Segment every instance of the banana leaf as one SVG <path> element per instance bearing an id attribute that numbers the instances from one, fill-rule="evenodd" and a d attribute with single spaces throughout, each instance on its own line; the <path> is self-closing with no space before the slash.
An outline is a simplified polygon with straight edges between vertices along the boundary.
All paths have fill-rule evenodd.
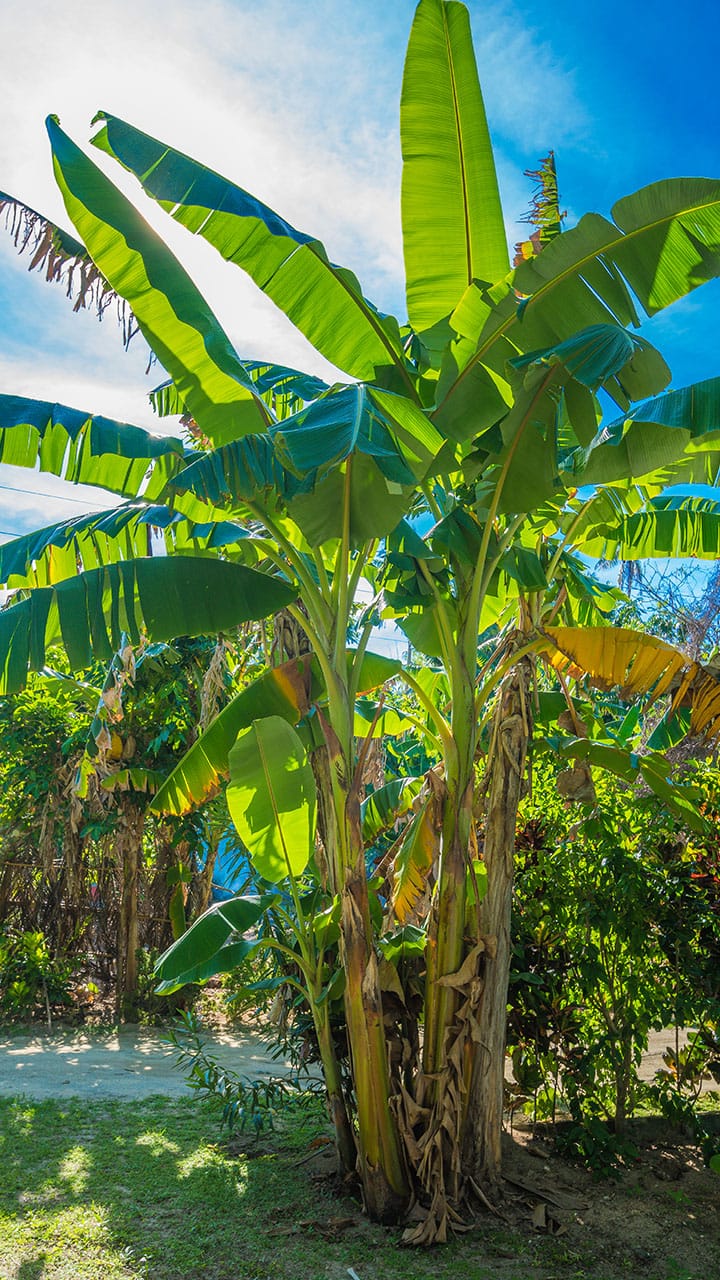
<path id="1" fill-rule="evenodd" d="M 398 322 L 392 317 L 382 315 L 362 294 L 359 283 L 351 271 L 331 263 L 323 246 L 317 239 L 298 231 L 255 197 L 213 171 L 106 112 L 99 112 L 95 119 L 104 122 L 92 142 L 137 176 L 145 192 L 159 203 L 172 217 L 213 245 L 225 259 L 241 267 L 330 362 L 357 379 L 374 380 L 378 370 L 390 365 L 402 372 L 402 380 L 408 385 Z"/>
<path id="2" fill-rule="evenodd" d="M 598 324 L 638 325 L 638 304 L 649 316 L 720 274 L 720 181 L 698 178 L 680 178 L 657 182 L 617 202 L 612 211 L 613 222 L 597 214 L 586 214 L 575 227 L 554 238 L 541 253 L 517 267 L 514 273 L 491 290 L 477 282 L 470 285 L 450 319 L 459 340 L 453 344 L 454 380 L 446 382 L 438 411 L 446 420 L 461 417 L 454 404 L 463 400 L 462 390 L 477 365 L 488 365 L 502 374 L 506 360 L 519 353 L 560 343 L 584 328 Z"/>
<path id="3" fill-rule="evenodd" d="M 115 308 L 126 348 L 138 330 L 136 321 L 128 304 L 112 288 L 92 260 L 83 244 L 36 210 L 6 193 L 0 192 L 0 216 L 11 236 L 19 254 L 29 253 L 31 258 L 29 270 L 43 270 L 48 283 L 62 283 L 67 297 L 73 301 L 76 312 L 89 306 L 94 308 L 100 320 L 111 307 Z"/>
<path id="4" fill-rule="evenodd" d="M 324 698 L 324 685 L 317 661 L 308 654 L 265 672 L 243 690 L 218 714 L 198 740 L 192 745 L 155 795 L 152 806 L 153 812 L 179 815 L 186 813 L 209 796 L 228 774 L 230 750 L 239 732 L 255 720 L 265 716 L 279 716 L 295 727 L 312 710 L 312 704 Z M 383 655 L 367 652 L 363 655 L 358 680 L 358 693 L 366 693 L 396 676 L 401 669 L 400 663 Z M 354 650 L 348 650 L 347 663 L 354 661 Z"/>
<path id="5" fill-rule="evenodd" d="M 664 467 L 670 467 L 684 455 L 689 459 L 698 454 L 717 452 L 720 448 L 720 378 L 716 377 L 654 397 L 603 428 L 587 449 L 577 451 L 564 464 L 577 483 L 605 484 L 637 477 L 646 477 Z"/>
<path id="6" fill-rule="evenodd" d="M 155 435 L 141 428 L 63 405 L 12 395 L 0 395 L 0 462 L 53 474 L 70 482 L 95 485 L 120 495 L 135 498 L 139 492 L 150 502 L 160 493 L 171 476 L 185 466 L 194 455 L 176 437 Z"/>
<path id="7" fill-rule="evenodd" d="M 162 530 L 166 552 L 182 554 L 208 552 L 248 539 L 248 530 L 242 526 L 225 521 L 198 523 L 162 504 L 128 503 L 114 509 L 83 514 L 11 540 L 0 546 L 0 584 L 12 588 L 23 586 L 48 586 L 73 576 L 108 564 L 152 554 L 151 533 L 152 529 Z"/>
<path id="8" fill-rule="evenodd" d="M 214 634 L 275 612 L 297 598 L 295 589 L 281 580 L 238 565 L 215 560 L 165 557 L 129 561 L 90 571 L 52 586 L 35 589 L 27 598 L 0 612 L 0 693 L 13 693 L 25 686 L 28 670 L 40 670 L 45 666 L 47 649 L 61 643 L 73 669 L 87 668 L 95 658 L 110 662 L 125 632 L 136 645 L 143 630 L 150 640 L 166 640 L 182 635 Z"/>
<path id="9" fill-rule="evenodd" d="M 306 868 L 314 847 L 317 804 L 314 772 L 303 743 L 292 726 L 281 716 L 265 716 L 240 731 L 229 754 L 230 780 L 227 791 L 228 810 L 239 835 L 250 854 L 253 867 L 268 883 L 277 884 L 289 877 L 297 879 Z"/>
<path id="10" fill-rule="evenodd" d="M 237 966 L 252 950 L 257 943 L 241 938 L 228 944 L 228 939 L 248 932 L 262 916 L 270 899 L 239 897 L 213 906 L 187 929 L 159 959 L 154 973 L 161 982 L 156 989 L 158 994 L 168 994 L 191 982 L 202 982 L 218 973 Z"/>
<path id="11" fill-rule="evenodd" d="M 402 212 L 409 320 L 417 331 L 425 330 L 451 314 L 467 286 L 474 280 L 494 282 L 507 274 L 509 266 L 506 237 L 492 149 L 474 55 L 468 11 L 462 5 L 435 0 L 421 0 L 415 15 L 407 51 L 402 88 L 400 121 L 403 162 Z"/>
<path id="12" fill-rule="evenodd" d="M 55 116 L 47 118 L 47 127 L 52 147 L 54 171 L 68 213 L 94 262 L 113 288 L 127 301 L 149 346 L 173 380 L 186 407 L 205 434 L 218 444 L 265 428 L 270 417 L 225 332 L 181 264 L 120 191 L 61 129 Z"/>

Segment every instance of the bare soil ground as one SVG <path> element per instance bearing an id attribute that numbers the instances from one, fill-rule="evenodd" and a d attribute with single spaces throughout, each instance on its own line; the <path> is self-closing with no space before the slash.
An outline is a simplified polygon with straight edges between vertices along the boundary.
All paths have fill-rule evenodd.
<path id="1" fill-rule="evenodd" d="M 38 1100 L 49 1098 L 136 1098 L 158 1095 L 173 1097 L 187 1095 L 186 1075 L 174 1066 L 176 1052 L 168 1043 L 164 1029 L 129 1027 L 118 1029 L 34 1031 L 29 1034 L 0 1033 L 0 1094 L 25 1096 Z M 265 1042 L 255 1031 L 211 1032 L 205 1037 L 214 1058 L 223 1066 L 251 1079 L 284 1073 L 290 1069 L 286 1060 L 272 1058 Z"/>

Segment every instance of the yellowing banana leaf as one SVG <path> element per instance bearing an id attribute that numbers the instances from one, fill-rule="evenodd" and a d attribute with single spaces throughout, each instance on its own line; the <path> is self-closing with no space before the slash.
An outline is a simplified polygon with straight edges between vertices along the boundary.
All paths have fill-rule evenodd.
<path id="1" fill-rule="evenodd" d="M 472 44 L 469 16 L 464 6 L 442 0 L 421 0 L 415 15 L 406 57 L 401 100 L 401 140 L 403 159 L 402 206 L 408 313 L 412 325 L 421 332 L 452 313 L 466 287 L 475 279 L 493 282 L 506 275 L 509 266 L 506 237 L 492 150 Z"/>
<path id="2" fill-rule="evenodd" d="M 147 500 L 153 500 L 176 471 L 182 470 L 192 456 L 180 439 L 165 435 L 154 435 L 141 428 L 58 404 L 11 395 L 0 395 L 0 462 L 53 474 L 70 482 L 95 485 L 124 496 L 136 497 L 140 491 Z"/>
<path id="3" fill-rule="evenodd" d="M 624 697 L 648 694 L 654 702 L 665 693 L 672 693 L 671 710 L 691 707 L 690 733 L 712 738 L 720 733 L 720 683 L 712 671 L 687 658 L 681 651 L 651 635 L 613 627 L 563 628 L 550 627 L 546 632 L 556 650 L 548 656 L 552 666 L 577 678 L 587 674 L 598 687 L 606 689 L 618 687 Z"/>
<path id="4" fill-rule="evenodd" d="M 189 230 L 209 241 L 225 259 L 243 268 L 261 288 L 329 361 L 358 379 L 374 380 L 377 370 L 389 365 L 405 370 L 399 326 L 395 318 L 383 315 L 363 296 L 358 281 L 351 271 L 331 264 L 322 243 L 296 229 L 247 192 L 191 158 L 166 146 L 112 115 L 101 111 L 96 118 L 105 122 L 92 141 L 137 177 L 146 193 Z"/>
<path id="5" fill-rule="evenodd" d="M 235 564 L 205 559 L 165 558 L 133 560 L 90 571 L 52 586 L 35 589 L 26 599 L 0 612 L 0 692 L 15 692 L 24 686 L 28 671 L 45 667 L 47 648 L 61 643 L 73 669 L 87 668 L 96 657 L 109 662 L 126 632 L 133 644 L 139 643 L 141 630 L 152 640 L 164 640 L 183 635 L 213 634 L 233 628 L 244 621 L 265 617 L 296 599 L 295 589 L 281 580 Z"/>
<path id="6" fill-rule="evenodd" d="M 127 301 L 152 351 L 171 376 L 186 407 L 205 434 L 218 444 L 250 432 L 262 431 L 270 418 L 267 408 L 255 393 L 252 383 L 222 327 L 180 263 L 119 190 L 107 178 L 65 134 L 54 117 L 48 117 L 47 126 L 53 153 L 54 172 L 68 213 L 94 262 L 115 291 Z"/>
<path id="7" fill-rule="evenodd" d="M 392 880 L 391 903 L 392 909 L 398 921 L 403 924 L 409 919 L 426 889 L 429 877 L 439 857 L 440 833 L 436 815 L 436 805 L 434 796 L 430 795 L 407 828 L 404 840 L 393 862 L 391 873 Z"/>
<path id="8" fill-rule="evenodd" d="M 628 628 L 606 627 L 571 628 L 549 627 L 546 631 L 557 651 L 549 658 L 555 669 L 568 671 L 575 679 L 587 674 L 598 687 L 608 689 L 618 687 L 626 697 L 652 692 L 655 698 L 662 696 L 688 664 L 685 655 L 668 643 L 648 634 L 636 632 Z"/>
<path id="9" fill-rule="evenodd" d="M 229 755 L 230 781 L 227 791 L 227 801 L 229 813 L 258 873 L 270 883 L 278 883 L 289 877 L 296 879 L 305 870 L 314 847 L 316 815 L 316 786 L 313 770 L 301 739 L 286 719 L 275 715 L 254 720 L 248 728 L 241 730 Z"/>

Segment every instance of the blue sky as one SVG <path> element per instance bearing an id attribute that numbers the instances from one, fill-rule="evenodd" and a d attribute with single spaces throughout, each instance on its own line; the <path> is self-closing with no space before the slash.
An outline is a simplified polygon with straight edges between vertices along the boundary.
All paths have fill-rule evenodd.
<path id="1" fill-rule="evenodd" d="M 398 103 L 405 45 L 415 5 L 412 0 L 265 0 L 212 0 L 212 4 L 177 0 L 71 0 L 62 22 L 50 0 L 37 0 L 25 21 L 7 4 L 0 14 L 0 72 L 4 87 L 0 140 L 0 186 L 68 225 L 52 179 L 43 119 L 52 110 L 80 143 L 87 139 L 94 111 L 106 108 L 204 161 L 262 197 L 297 225 L 322 237 L 333 259 L 353 267 L 376 304 L 404 316 L 399 196 Z M 515 224 L 529 203 L 529 184 L 521 174 L 552 146 L 556 152 L 562 200 L 571 224 L 587 209 L 607 213 L 615 199 L 661 177 L 685 174 L 720 177 L 720 109 L 715 91 L 714 4 L 697 3 L 687 23 L 675 3 L 606 3 L 599 7 L 562 0 L 533 11 L 512 3 L 476 3 L 470 3 L 480 74 L 496 150 L 510 243 L 521 233 Z M 56 400 L 150 426 L 154 423 L 144 397 L 158 376 L 147 378 L 141 340 L 125 355 L 113 320 L 73 314 L 61 290 L 31 275 L 4 235 L 0 239 L 0 390 Z M 324 372 L 323 363 L 245 279 L 150 206 L 142 208 L 185 261 L 244 355 L 269 357 Z M 720 285 L 713 284 L 652 322 L 647 330 L 666 355 L 678 384 L 720 372 L 717 333 Z M 61 493 L 50 479 L 1 467 L 0 530 L 19 532 L 82 509 L 86 498 L 77 491 L 51 499 L 19 490 Z M 138 189 L 108 161 L 114 180 L 134 194 Z"/>

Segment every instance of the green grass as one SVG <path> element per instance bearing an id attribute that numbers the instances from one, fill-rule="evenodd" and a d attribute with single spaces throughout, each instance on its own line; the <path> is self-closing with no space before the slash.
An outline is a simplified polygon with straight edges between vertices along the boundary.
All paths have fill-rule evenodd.
<path id="1" fill-rule="evenodd" d="M 466 1280 L 483 1280 L 490 1274 L 479 1257 L 477 1236 L 471 1250 L 465 1241 L 453 1242 L 443 1255 L 443 1268 L 438 1270 L 438 1256 L 405 1252 L 397 1248 L 398 1235 L 369 1225 L 351 1200 L 341 1200 L 310 1178 L 307 1164 L 298 1165 L 313 1138 L 326 1128 L 316 1104 L 282 1113 L 276 1135 L 264 1135 L 241 1156 L 230 1156 L 221 1137 L 216 1114 L 192 1101 L 145 1100 L 141 1102 L 34 1102 L 2 1099 L 0 1105 L 0 1277 L 4 1280 L 212 1280 L 346 1280 L 351 1266 L 363 1280 L 412 1280 L 462 1273 Z M 324 1240 L 317 1225 L 342 1217 L 355 1217 L 357 1226 L 344 1229 L 339 1240 Z M 502 1274 L 509 1280 L 524 1280 L 536 1270 L 509 1270 L 506 1258 Z M 517 1254 L 518 1244 L 501 1252 Z"/>
<path id="2" fill-rule="evenodd" d="M 398 1248 L 399 1233 L 368 1224 L 351 1198 L 339 1198 L 326 1183 L 314 1181 L 305 1158 L 313 1139 L 328 1130 L 316 1101 L 281 1112 L 276 1133 L 238 1142 L 232 1155 L 219 1129 L 217 1112 L 192 1100 L 152 1099 L 135 1102 L 38 1102 L 0 1098 L 0 1280 L 347 1280 L 350 1267 L 361 1280 L 530 1280 L 611 1280 L 616 1274 L 579 1255 L 565 1239 L 543 1238 L 490 1221 L 441 1249 L 423 1253 Z M 332 1219 L 352 1219 L 328 1239 L 323 1235 Z M 646 1280 L 667 1280 L 665 1266 L 645 1273 Z"/>

